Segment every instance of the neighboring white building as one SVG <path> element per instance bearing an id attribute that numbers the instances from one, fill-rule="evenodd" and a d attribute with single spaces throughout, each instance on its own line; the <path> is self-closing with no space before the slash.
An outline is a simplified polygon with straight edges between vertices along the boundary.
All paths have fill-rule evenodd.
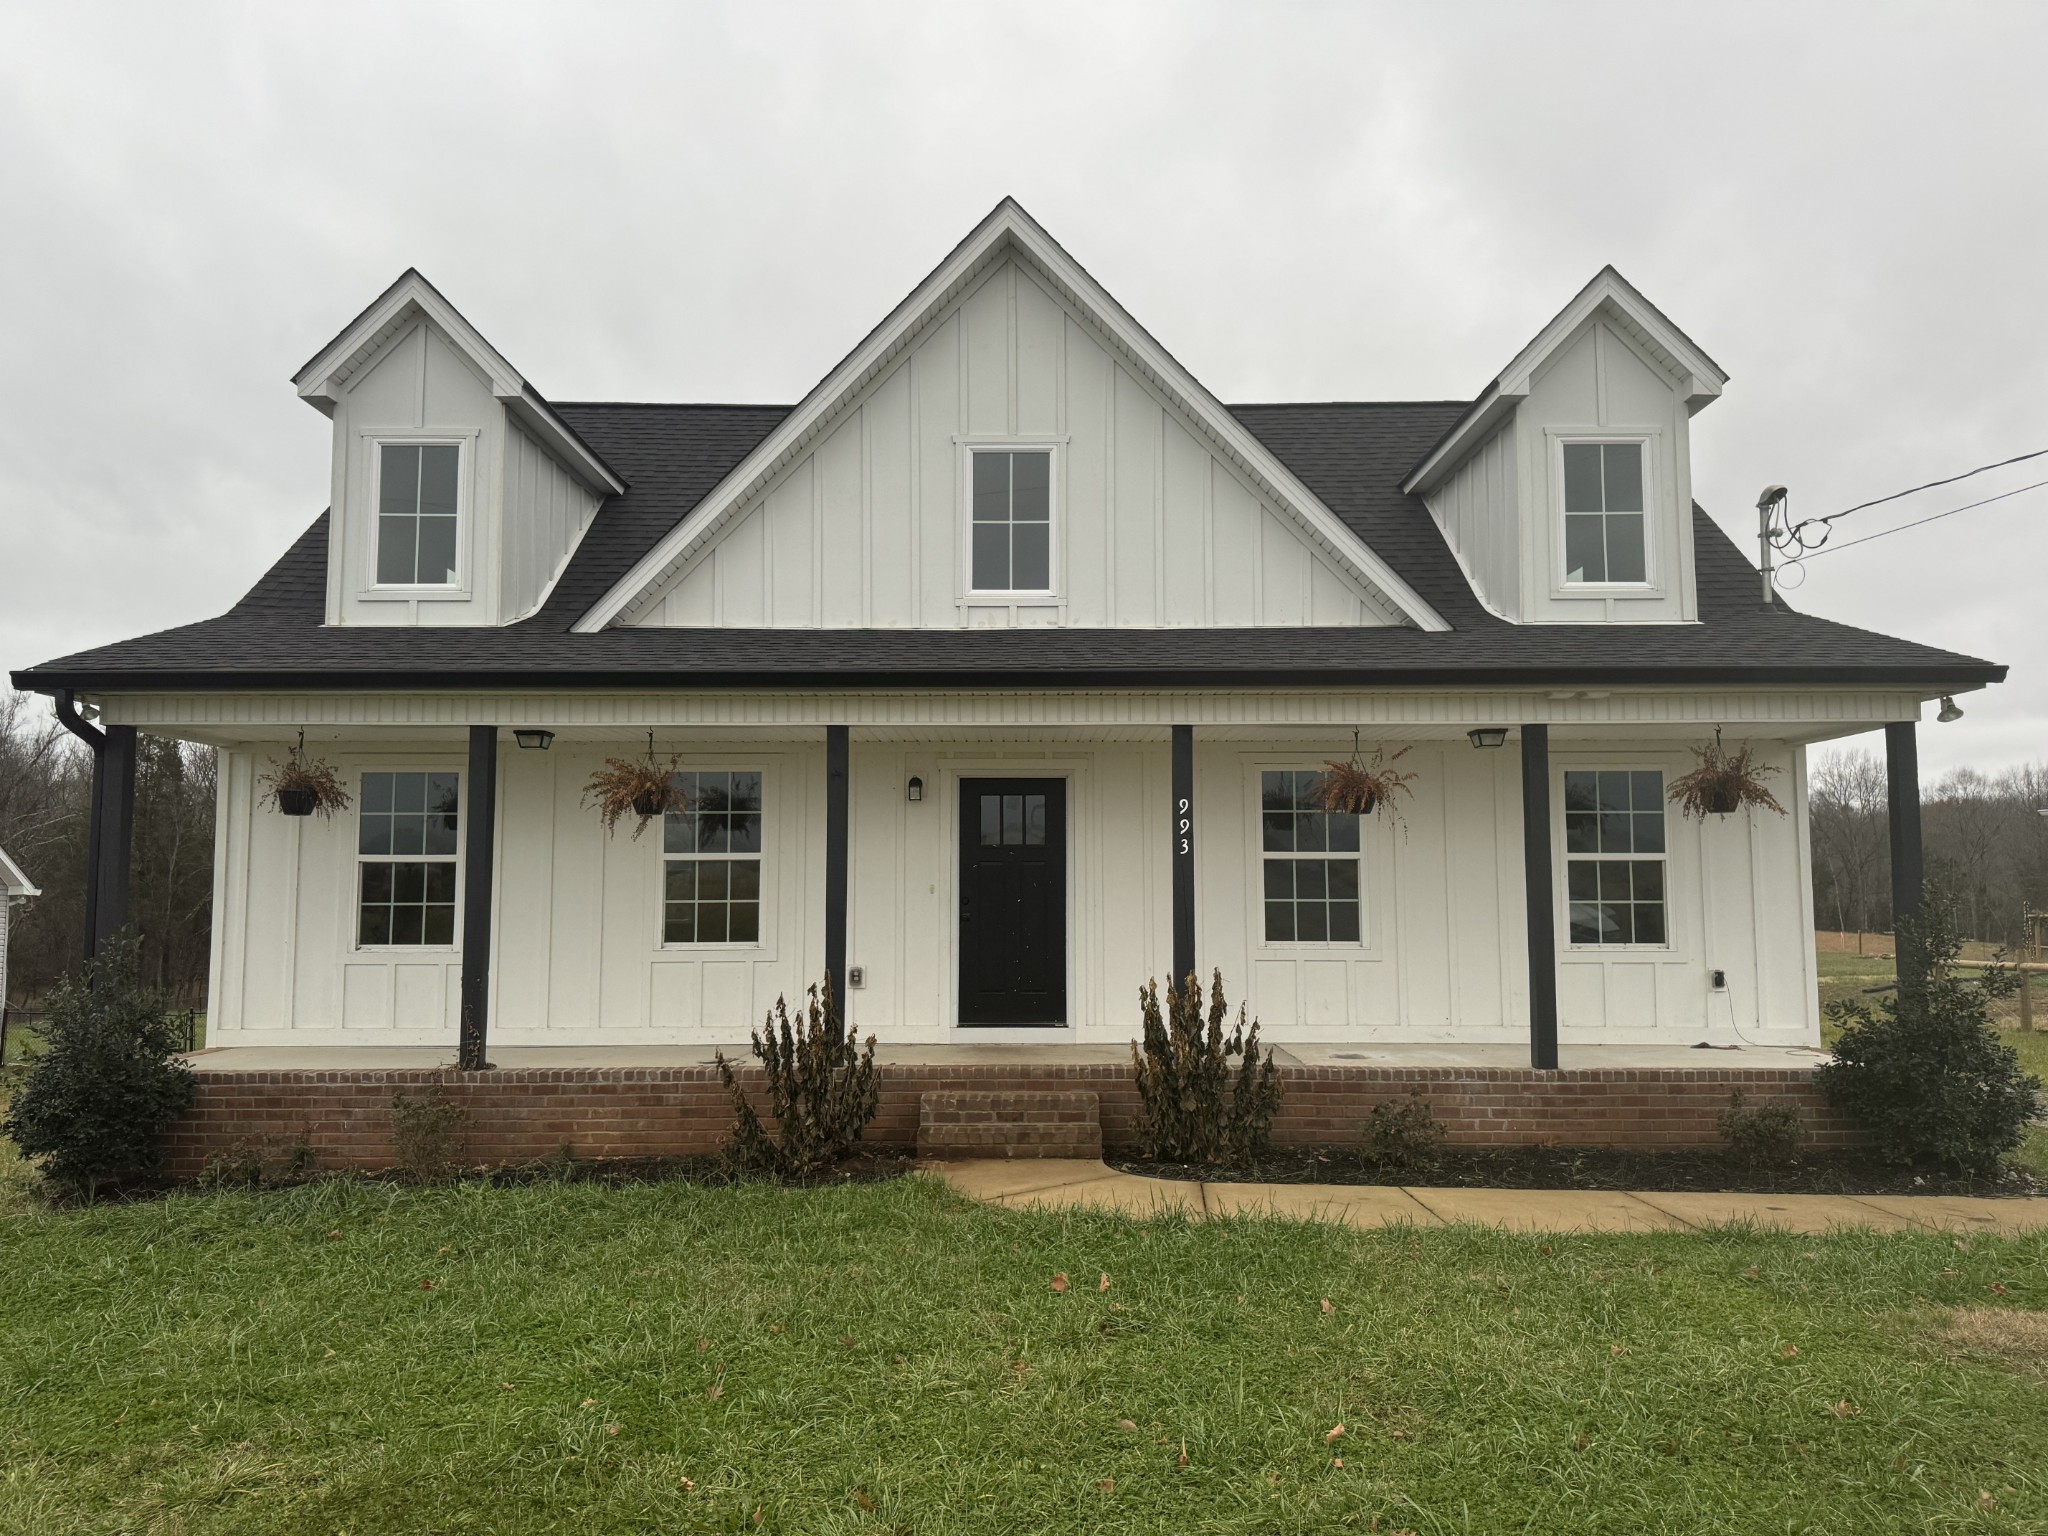
<path id="1" fill-rule="evenodd" d="M 96 701 L 117 755 L 138 728 L 221 748 L 209 1044 L 445 1044 L 468 1014 L 502 1044 L 740 1043 L 776 997 L 844 971 L 852 1021 L 888 1042 L 1129 1040 L 1143 982 L 1218 967 L 1276 1041 L 1529 1041 L 1538 1066 L 1565 1042 L 1817 1044 L 1805 753 L 1812 744 L 1887 724 L 1902 755 L 1923 702 L 2002 679 L 2004 668 L 1762 605 L 1754 568 L 1691 499 L 1691 423 L 1727 382 L 1711 358 L 1610 268 L 1598 274 L 1474 401 L 1223 406 L 1017 205 L 1005 200 L 797 406 L 551 404 L 418 273 L 405 274 L 303 368 L 298 391 L 334 421 L 330 508 L 228 615 L 17 672 L 15 686 Z M 1682 820 L 1664 793 L 1715 731 L 1756 748 L 1789 814 Z M 693 809 L 607 837 L 580 794 L 602 759 L 647 751 L 676 757 Z M 1398 819 L 1321 817 L 1306 798 L 1324 761 L 1350 755 L 1355 737 L 1417 774 Z M 303 732 L 355 799 L 331 820 L 266 810 L 260 777 Z"/>
<path id="2" fill-rule="evenodd" d="M 32 885 L 25 874 L 4 848 L 0 848 L 0 1013 L 4 1013 L 8 994 L 8 958 L 12 921 L 12 909 L 18 903 L 40 895 L 40 890 Z"/>

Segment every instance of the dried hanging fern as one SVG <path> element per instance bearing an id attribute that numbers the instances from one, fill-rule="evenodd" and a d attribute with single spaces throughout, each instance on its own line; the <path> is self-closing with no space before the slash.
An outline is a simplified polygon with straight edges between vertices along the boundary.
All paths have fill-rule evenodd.
<path id="1" fill-rule="evenodd" d="M 318 814 L 324 818 L 350 806 L 351 798 L 333 767 L 321 759 L 305 757 L 304 732 L 301 728 L 296 746 L 289 751 L 287 760 L 282 764 L 272 761 L 270 770 L 258 779 L 266 790 L 261 803 L 274 806 L 288 815 Z"/>
<path id="2" fill-rule="evenodd" d="M 1721 746 L 1721 729 L 1717 727 L 1714 742 L 1691 749 L 1700 766 L 1671 782 L 1667 792 L 1668 801 L 1678 805 L 1682 814 L 1702 820 L 1709 815 L 1729 815 L 1745 806 L 1757 806 L 1784 816 L 1785 810 L 1762 781 L 1780 771 L 1776 766 L 1754 764 L 1751 748 L 1746 743 L 1730 756 Z"/>
<path id="3" fill-rule="evenodd" d="M 1404 746 L 1389 756 L 1378 746 L 1369 758 L 1362 758 L 1355 730 L 1353 752 L 1348 762 L 1326 761 L 1316 792 L 1316 803 L 1326 811 L 1351 815 L 1370 815 L 1383 806 L 1397 825 L 1402 819 L 1392 796 L 1397 792 L 1413 795 L 1409 785 L 1419 777 L 1416 773 L 1400 771 L 1393 766 L 1412 749 Z"/>
<path id="4" fill-rule="evenodd" d="M 611 834 L 619 821 L 629 814 L 638 818 L 632 836 L 637 840 L 650 821 L 672 808 L 681 808 L 683 798 L 671 782 L 681 758 L 672 755 L 665 764 L 655 757 L 651 730 L 646 759 L 607 758 L 591 775 L 583 791 L 584 801 L 595 806 L 606 834 Z"/>

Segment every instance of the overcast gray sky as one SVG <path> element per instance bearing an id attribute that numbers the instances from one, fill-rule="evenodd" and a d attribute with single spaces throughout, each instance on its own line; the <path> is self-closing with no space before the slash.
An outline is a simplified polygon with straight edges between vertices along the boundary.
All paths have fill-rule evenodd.
<path id="1" fill-rule="evenodd" d="M 1733 374 L 1724 396 L 1694 422 L 1696 495 L 1749 548 L 1759 486 L 1786 482 L 1799 513 L 1820 513 L 2048 443 L 2048 133 L 2039 110 L 2048 5 L 1701 5 L 910 4 L 231 6 L 0 3 L 0 670 L 221 611 L 324 505 L 329 424 L 295 397 L 287 376 L 408 265 L 417 265 L 553 399 L 794 401 L 1004 194 L 1013 194 L 1224 401 L 1470 397 L 1600 266 L 1610 260 Z M 2048 757 L 2048 489 L 1814 561 L 1793 601 L 1809 610 L 2012 664 L 2010 683 L 1964 699 L 1965 721 L 1921 733 L 1928 771 Z M 2048 458 L 1847 519 L 1837 542 L 2048 477 Z"/>

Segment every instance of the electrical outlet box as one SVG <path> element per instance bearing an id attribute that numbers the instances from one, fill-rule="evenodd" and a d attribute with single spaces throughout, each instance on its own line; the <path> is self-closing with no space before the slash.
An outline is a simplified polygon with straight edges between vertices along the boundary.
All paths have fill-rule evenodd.
<path id="1" fill-rule="evenodd" d="M 854 966 L 848 968 L 847 976 L 849 989 L 864 987 L 865 983 L 864 967 Z"/>
<path id="2" fill-rule="evenodd" d="M 1716 968 L 1710 972 L 1710 986 L 1713 991 L 1725 991 L 1727 987 L 1726 970 Z"/>

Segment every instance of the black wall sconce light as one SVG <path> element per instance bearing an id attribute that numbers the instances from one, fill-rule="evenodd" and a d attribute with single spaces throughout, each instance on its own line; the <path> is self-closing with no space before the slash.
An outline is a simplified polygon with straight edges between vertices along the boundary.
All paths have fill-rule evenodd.
<path id="1" fill-rule="evenodd" d="M 1479 727 L 1467 732 L 1468 739 L 1474 748 L 1483 749 L 1497 749 L 1504 745 L 1509 731 L 1504 727 Z"/>
<path id="2" fill-rule="evenodd" d="M 908 779 L 906 791 L 908 802 L 921 802 L 924 797 L 924 783 L 921 777 L 913 776 Z"/>
<path id="3" fill-rule="evenodd" d="M 518 746 L 522 749 L 546 751 L 550 749 L 555 734 L 550 730 L 529 728 L 527 729 L 515 729 L 513 733 Z"/>

